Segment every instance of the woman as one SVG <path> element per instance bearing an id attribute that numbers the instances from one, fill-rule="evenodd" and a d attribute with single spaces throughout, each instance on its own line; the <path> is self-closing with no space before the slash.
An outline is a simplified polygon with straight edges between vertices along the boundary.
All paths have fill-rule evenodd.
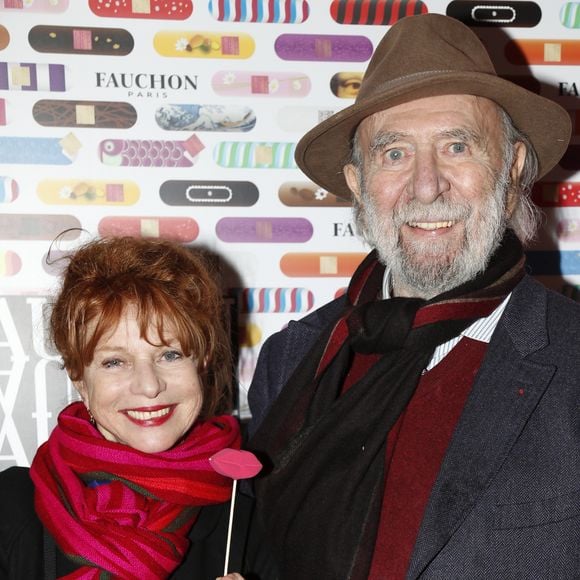
<path id="1" fill-rule="evenodd" d="M 222 449 L 241 446 L 238 423 L 229 413 L 232 364 L 220 293 L 201 254 L 166 241 L 110 237 L 88 243 L 72 254 L 50 317 L 50 335 L 81 400 L 64 408 L 48 441 L 40 447 L 29 470 L 18 466 L 0 473 L 0 578 L 133 578 L 143 580 L 163 578 L 214 578 L 223 572 L 229 501 L 233 482 L 212 470 L 208 458 Z M 253 578 L 274 577 L 267 553 L 251 519 L 249 498 L 239 497 L 237 503 L 230 563 Z M 229 580 L 242 576 L 230 573 Z"/>

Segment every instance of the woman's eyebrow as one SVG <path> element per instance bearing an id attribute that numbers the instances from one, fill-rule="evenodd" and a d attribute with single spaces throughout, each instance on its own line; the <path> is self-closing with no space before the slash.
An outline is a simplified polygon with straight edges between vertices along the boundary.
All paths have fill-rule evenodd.
<path id="1" fill-rule="evenodd" d="M 126 351 L 126 348 L 120 345 L 104 345 L 100 347 L 96 347 L 94 352 L 97 353 L 101 353 L 116 352 L 114 353 L 122 352 Z"/>

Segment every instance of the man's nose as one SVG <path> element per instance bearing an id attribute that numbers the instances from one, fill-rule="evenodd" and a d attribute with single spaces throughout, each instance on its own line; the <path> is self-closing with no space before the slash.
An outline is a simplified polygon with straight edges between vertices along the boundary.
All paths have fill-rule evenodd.
<path id="1" fill-rule="evenodd" d="M 421 151 L 416 153 L 414 163 L 413 173 L 409 187 L 409 193 L 411 197 L 426 205 L 432 203 L 441 195 L 449 190 L 449 183 L 442 171 L 436 156 L 432 151 Z"/>
<path id="2" fill-rule="evenodd" d="M 166 383 L 161 373 L 155 367 L 155 365 L 149 362 L 138 362 L 135 366 L 135 371 L 132 384 L 132 392 L 136 394 L 142 394 L 149 398 L 155 398 L 166 389 Z"/>

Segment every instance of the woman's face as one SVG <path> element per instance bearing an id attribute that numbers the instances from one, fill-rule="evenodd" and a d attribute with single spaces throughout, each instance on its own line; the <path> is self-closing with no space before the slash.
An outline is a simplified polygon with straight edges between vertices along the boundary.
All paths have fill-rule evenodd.
<path id="1" fill-rule="evenodd" d="M 85 368 L 82 380 L 74 383 L 83 401 L 94 417 L 98 429 L 107 440 L 118 442 L 147 453 L 157 453 L 171 448 L 187 433 L 200 413 L 203 399 L 202 389 L 196 366 L 196 361 L 183 355 L 180 345 L 167 321 L 164 327 L 165 337 L 170 346 L 160 345 L 161 341 L 155 327 L 150 326 L 147 336 L 153 345 L 141 337 L 134 307 L 128 307 L 114 330 L 103 335 L 95 350 L 93 361 Z"/>

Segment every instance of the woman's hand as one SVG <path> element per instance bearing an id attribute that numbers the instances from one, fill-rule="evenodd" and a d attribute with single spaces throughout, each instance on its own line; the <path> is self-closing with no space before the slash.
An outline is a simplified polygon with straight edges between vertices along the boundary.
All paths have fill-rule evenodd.
<path id="1" fill-rule="evenodd" d="M 237 573 L 231 573 L 226 576 L 219 577 L 215 580 L 244 580 L 243 576 Z"/>

